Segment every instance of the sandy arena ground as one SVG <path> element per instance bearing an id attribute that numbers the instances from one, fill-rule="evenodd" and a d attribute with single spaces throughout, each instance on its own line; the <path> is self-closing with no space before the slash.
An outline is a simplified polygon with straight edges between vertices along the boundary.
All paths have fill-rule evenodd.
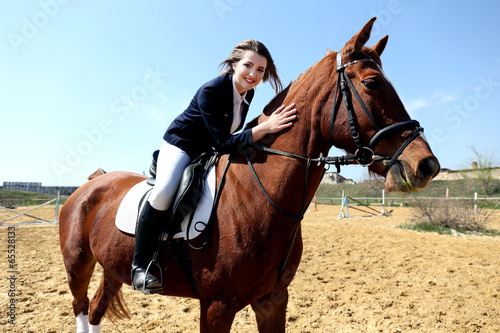
<path id="1" fill-rule="evenodd" d="M 310 211 L 303 222 L 304 252 L 300 268 L 290 287 L 290 298 L 287 317 L 287 332 L 500 332 L 500 237 L 470 236 L 449 236 L 421 233 L 395 228 L 397 224 L 407 223 L 412 216 L 411 208 L 395 208 L 390 217 L 381 217 L 338 219 L 340 206 L 319 206 L 319 212 Z M 9 323 L 9 298 L 8 227 L 0 226 L 0 241 L 2 254 L 0 258 L 0 332 L 75 332 L 75 323 L 71 308 L 72 299 L 67 283 L 59 246 L 57 225 L 17 225 L 15 229 L 17 276 L 15 283 L 15 324 Z M 198 303 L 194 300 L 160 296 L 144 296 L 124 285 L 122 291 L 133 319 L 119 322 L 117 327 L 106 319 L 102 322 L 103 332 L 198 332 Z M 255 318 L 251 309 L 246 308 L 237 315 L 233 325 L 233 332 L 257 332 Z M 54 207 L 45 207 L 34 214 L 52 220 L 54 215 Z M 500 230 L 500 212 L 495 212 L 487 227 Z M 96 271 L 91 287 L 91 297 L 97 286 L 101 274 Z M 3 211 L 0 221 L 8 216 Z"/>

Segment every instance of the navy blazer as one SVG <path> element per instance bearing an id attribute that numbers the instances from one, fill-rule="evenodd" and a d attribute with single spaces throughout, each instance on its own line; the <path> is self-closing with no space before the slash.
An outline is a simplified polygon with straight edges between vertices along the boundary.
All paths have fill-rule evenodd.
<path id="1" fill-rule="evenodd" d="M 250 129 L 231 135 L 230 131 L 233 120 L 233 91 L 232 74 L 223 74 L 204 84 L 196 93 L 187 109 L 174 120 L 163 137 L 165 141 L 178 147 L 186 152 L 193 159 L 205 152 L 214 149 L 223 154 L 236 152 L 252 144 L 252 133 Z M 240 130 L 245 121 L 249 106 L 243 102 L 242 107 L 241 123 L 236 131 Z M 254 88 L 246 92 L 246 99 L 249 104 L 254 96 Z"/>

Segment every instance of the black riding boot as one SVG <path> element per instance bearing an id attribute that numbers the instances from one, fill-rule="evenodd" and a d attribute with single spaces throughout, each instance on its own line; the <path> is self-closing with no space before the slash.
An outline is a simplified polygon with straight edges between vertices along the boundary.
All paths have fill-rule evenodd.
<path id="1" fill-rule="evenodd" d="M 162 229 L 162 224 L 161 217 L 163 212 L 155 209 L 151 206 L 149 202 L 146 202 L 138 221 L 136 229 L 134 254 L 131 273 L 132 285 L 133 290 L 140 290 L 146 294 L 158 293 L 162 291 L 162 286 L 160 281 L 148 271 L 146 275 L 147 268 L 152 259 L 152 257 L 157 245 L 158 239 Z"/>

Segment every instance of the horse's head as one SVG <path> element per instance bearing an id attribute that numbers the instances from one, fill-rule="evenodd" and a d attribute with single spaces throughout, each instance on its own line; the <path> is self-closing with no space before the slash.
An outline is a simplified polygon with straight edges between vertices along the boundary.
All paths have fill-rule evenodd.
<path id="1" fill-rule="evenodd" d="M 327 55 L 321 62 L 335 66 L 331 71 L 337 72 L 338 77 L 334 102 L 326 103 L 334 108 L 324 108 L 322 119 L 322 134 L 326 141 L 332 141 L 338 147 L 358 156 L 358 162 L 367 166 L 371 172 L 384 176 L 386 189 L 393 192 L 409 192 L 425 189 L 440 170 L 439 162 L 432 152 L 424 137 L 420 134 L 422 129 L 418 123 L 411 119 L 391 83 L 382 70 L 380 58 L 389 37 L 384 37 L 373 47 L 365 47 L 375 18 L 372 18 L 345 46 L 341 51 Z"/>
<path id="2" fill-rule="evenodd" d="M 371 28 L 376 18 L 372 18 L 339 52 L 331 52 L 315 64 L 272 100 L 266 107 L 263 114 L 247 126 L 252 127 L 266 119 L 281 104 L 296 103 L 299 114 L 299 121 L 292 127 L 271 138 L 268 143 L 284 151 L 292 151 L 297 155 L 313 157 L 320 153 L 324 155 L 334 145 L 338 148 L 344 149 L 351 154 L 335 160 L 339 165 L 357 163 L 368 167 L 371 172 L 384 176 L 386 189 L 391 192 L 411 192 L 425 189 L 440 170 L 439 163 L 422 134 L 423 130 L 417 121 L 411 120 L 392 84 L 383 72 L 380 57 L 387 43 L 388 36 L 384 37 L 375 45 L 371 47 L 364 46 L 370 36 Z M 329 157 L 329 163 L 335 164 Z"/>

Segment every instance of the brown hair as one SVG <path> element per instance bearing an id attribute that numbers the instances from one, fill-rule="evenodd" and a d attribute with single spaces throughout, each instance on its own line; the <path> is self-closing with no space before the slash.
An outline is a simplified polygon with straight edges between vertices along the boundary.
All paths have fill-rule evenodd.
<path id="1" fill-rule="evenodd" d="M 263 78 L 262 79 L 264 83 L 270 80 L 270 83 L 273 89 L 276 93 L 282 90 L 283 88 L 281 81 L 278 75 L 276 67 L 270 53 L 264 44 L 254 39 L 250 39 L 242 42 L 236 45 L 229 57 L 220 64 L 219 67 L 222 68 L 221 74 L 230 73 L 232 74 L 234 71 L 232 65 L 238 62 L 243 58 L 243 54 L 247 51 L 253 51 L 267 59 L 267 64 Z"/>

